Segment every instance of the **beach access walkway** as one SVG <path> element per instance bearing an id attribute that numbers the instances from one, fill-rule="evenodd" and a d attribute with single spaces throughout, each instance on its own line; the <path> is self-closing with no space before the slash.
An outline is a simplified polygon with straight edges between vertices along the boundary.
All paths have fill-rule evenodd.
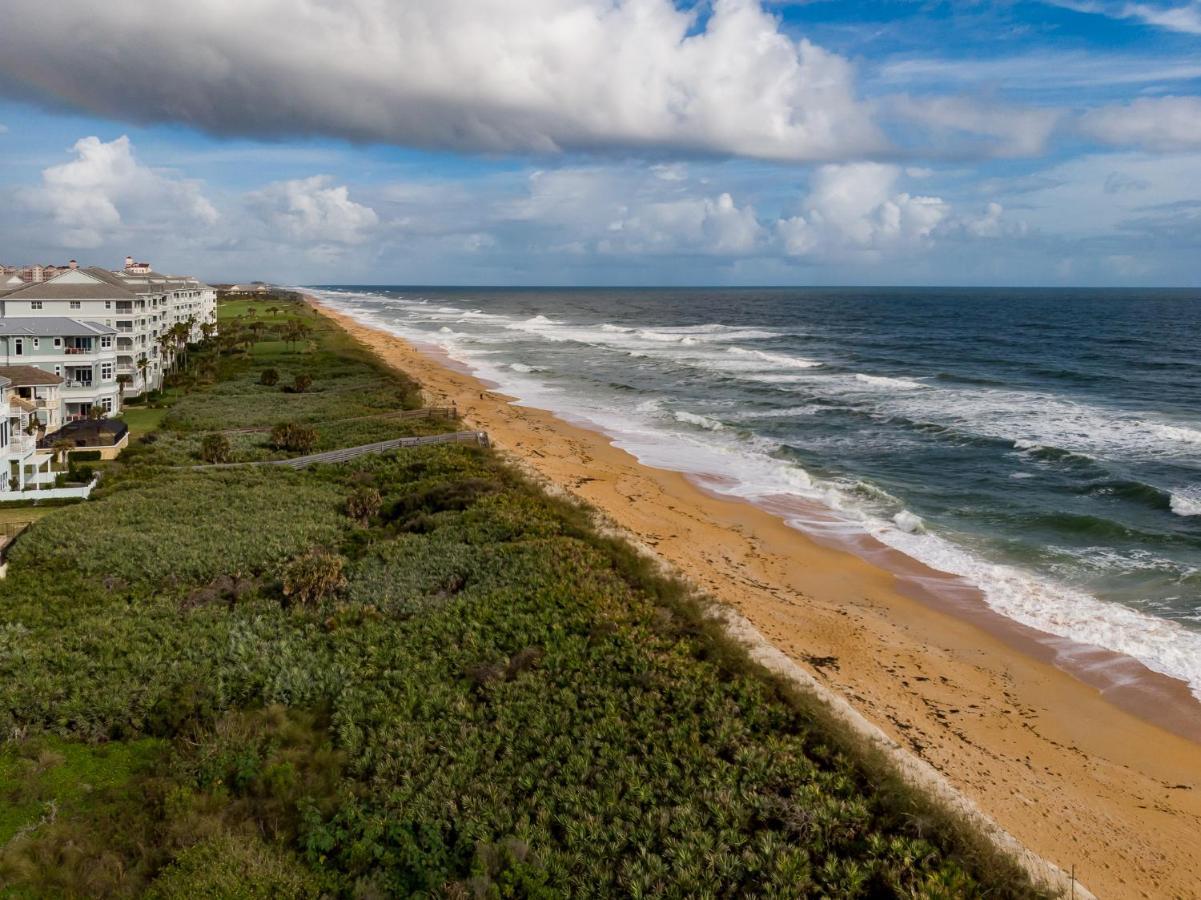
<path id="1" fill-rule="evenodd" d="M 286 459 L 256 461 L 236 463 L 208 464 L 191 467 L 195 469 L 217 469 L 256 466 L 280 466 L 299 469 L 312 465 L 338 463 L 363 455 L 382 453 L 394 450 L 439 444 L 454 443 L 469 444 L 485 447 L 490 445 L 488 434 L 482 431 L 461 431 L 451 433 L 414 437 L 405 437 Z"/>

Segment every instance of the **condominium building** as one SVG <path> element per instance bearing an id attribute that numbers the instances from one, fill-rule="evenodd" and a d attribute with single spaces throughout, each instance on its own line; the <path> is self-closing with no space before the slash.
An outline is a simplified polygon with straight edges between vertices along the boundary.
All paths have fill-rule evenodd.
<path id="1" fill-rule="evenodd" d="M 62 406 L 59 416 L 60 421 L 85 419 L 97 408 L 107 414 L 119 411 L 123 391 L 117 376 L 117 329 L 94 322 L 56 316 L 0 318 L 0 364 L 7 366 L 33 367 L 61 379 L 60 398 Z"/>
<path id="2" fill-rule="evenodd" d="M 41 432 L 47 434 L 58 431 L 66 421 L 64 417 L 63 388 L 65 380 L 62 376 L 27 363 L 23 365 L 0 365 L 0 379 L 7 379 L 10 384 L 8 395 L 9 402 L 24 409 L 35 419 Z"/>
<path id="3" fill-rule="evenodd" d="M 201 340 L 204 326 L 216 327 L 216 290 L 192 277 L 161 275 L 142 262 L 115 273 L 98 267 L 68 269 L 48 281 L 14 286 L 0 282 L 0 322 L 51 317 L 111 328 L 115 353 L 112 383 L 115 391 L 118 375 L 131 396 L 160 387 L 171 358 L 172 342 L 165 337 L 177 323 L 189 324 L 188 342 Z M 107 383 L 102 360 L 96 360 L 98 367 L 93 373 L 92 383 Z M 109 349 L 101 331 L 93 335 L 102 342 L 96 349 Z M 69 403 L 69 387 L 63 393 Z M 101 396 L 99 405 L 109 408 Z M 41 361 L 34 364 L 47 368 Z"/>
<path id="4" fill-rule="evenodd" d="M 34 412 L 32 405 L 13 397 L 11 380 L 0 375 L 0 498 L 32 488 L 53 486 L 56 475 L 51 466 L 53 451 L 38 448 L 36 421 L 31 425 Z"/>

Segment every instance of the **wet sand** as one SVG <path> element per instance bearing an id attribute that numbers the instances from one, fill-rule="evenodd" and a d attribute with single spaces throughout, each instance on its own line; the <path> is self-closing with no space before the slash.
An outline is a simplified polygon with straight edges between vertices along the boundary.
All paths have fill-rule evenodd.
<path id="1" fill-rule="evenodd" d="M 808 537 L 785 523 L 784 518 L 817 513 L 783 497 L 765 509 L 719 495 L 698 480 L 641 465 L 602 434 L 537 409 L 519 406 L 447 358 L 318 306 L 384 359 L 422 383 L 432 403 L 455 403 L 471 427 L 487 431 L 495 444 L 536 475 L 591 504 L 699 588 L 735 610 L 748 639 L 767 638 L 754 651 L 771 666 L 816 685 L 868 729 L 875 726 L 905 751 L 906 770 L 939 790 L 951 788 L 1030 851 L 1068 872 L 1100 897 L 1201 897 L 1201 742 L 1201 708 L 1180 682 L 1155 675 L 1133 660 L 1071 644 L 1012 622 L 989 611 L 971 589 L 881 546 L 864 545 L 854 554 Z"/>

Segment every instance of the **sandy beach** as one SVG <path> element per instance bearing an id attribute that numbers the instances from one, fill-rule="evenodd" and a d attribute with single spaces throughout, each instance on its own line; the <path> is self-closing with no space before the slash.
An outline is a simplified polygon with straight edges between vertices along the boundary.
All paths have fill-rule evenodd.
<path id="1" fill-rule="evenodd" d="M 1099 897 L 1201 897 L 1201 709 L 1181 683 L 1154 675 L 1132 661 L 1079 653 L 990 613 L 970 595 L 928 589 L 933 573 L 894 559 L 869 560 L 874 548 L 855 554 L 819 544 L 784 523 L 785 505 L 773 511 L 719 496 L 681 474 L 645 467 L 598 432 L 532 408 L 520 407 L 447 359 L 317 305 L 367 346 L 421 383 L 432 403 L 455 403 L 469 426 L 487 431 L 495 445 L 536 474 L 594 506 L 702 590 L 733 608 L 804 672 L 845 701 L 907 751 L 937 772 L 1021 844 L 1066 871 L 1074 869 L 1080 882 Z"/>

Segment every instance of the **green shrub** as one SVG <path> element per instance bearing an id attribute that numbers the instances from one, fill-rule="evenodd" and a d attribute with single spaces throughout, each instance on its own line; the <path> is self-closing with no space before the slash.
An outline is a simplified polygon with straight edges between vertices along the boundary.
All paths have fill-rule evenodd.
<path id="1" fill-rule="evenodd" d="M 101 450 L 74 450 L 69 452 L 68 457 L 69 461 L 74 462 L 84 462 L 97 461 L 101 459 Z"/>
<path id="2" fill-rule="evenodd" d="M 36 523 L 9 551 L 10 573 L 69 570 L 91 577 L 115 576 L 135 585 L 205 584 L 220 575 L 234 572 L 253 573 L 273 570 L 280 562 L 315 544 L 333 543 L 349 523 L 340 512 L 345 493 L 338 485 L 325 483 L 274 467 L 261 469 L 168 472 L 122 485 L 98 501 L 73 506 Z"/>
<path id="3" fill-rule="evenodd" d="M 213 464 L 228 463 L 231 459 L 232 451 L 229 439 L 224 434 L 218 433 L 207 434 L 203 439 L 201 447 L 201 459 L 207 463 Z"/>
<path id="4" fill-rule="evenodd" d="M 312 606 L 333 596 L 346 585 L 343 575 L 344 561 L 342 557 L 318 549 L 314 549 L 288 562 L 283 569 L 282 576 L 283 595 L 291 602 L 304 606 Z"/>
<path id="5" fill-rule="evenodd" d="M 262 371 L 259 378 L 259 384 L 266 386 L 275 386 L 279 381 L 279 371 L 273 368 L 267 368 Z"/>
<path id="6" fill-rule="evenodd" d="M 286 451 L 303 454 L 312 451 L 316 444 L 318 437 L 316 429 L 309 425 L 298 423 L 285 423 L 274 426 L 271 432 L 270 443 L 273 448 Z"/>
<path id="7" fill-rule="evenodd" d="M 257 835 L 244 833 L 234 834 L 223 832 L 184 851 L 153 883 L 144 896 L 149 900 L 195 900 L 199 898 L 221 898 L 225 900 L 261 900 L 317 898 L 322 895 L 319 884 L 312 874 L 292 856 L 264 843 Z"/>
<path id="8" fill-rule="evenodd" d="M 313 377 L 304 373 L 300 373 L 295 376 L 293 380 L 292 388 L 295 393 L 304 393 L 313 385 Z"/>

